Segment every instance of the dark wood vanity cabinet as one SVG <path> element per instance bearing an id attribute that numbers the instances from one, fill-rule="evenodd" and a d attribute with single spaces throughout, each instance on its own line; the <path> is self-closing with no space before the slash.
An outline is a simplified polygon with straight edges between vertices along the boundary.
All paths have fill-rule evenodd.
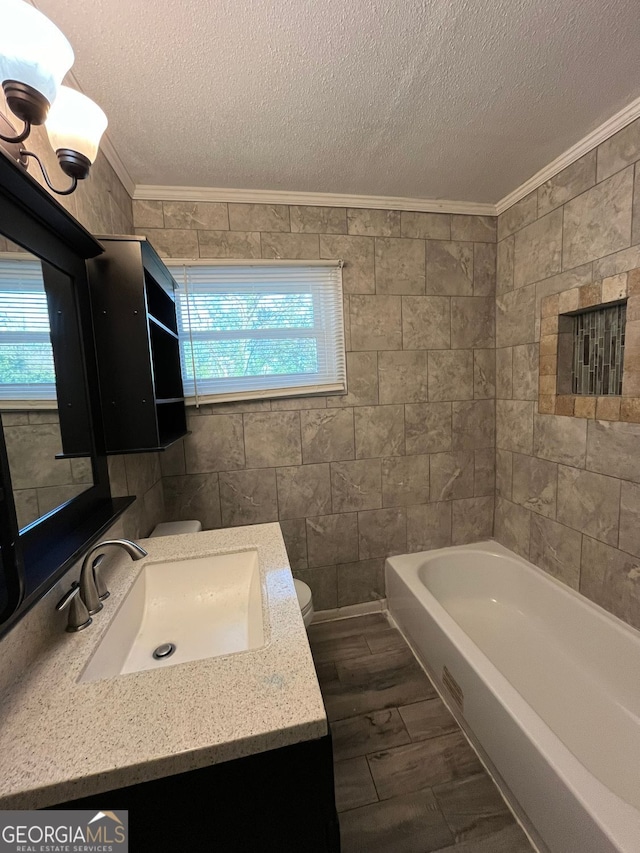
<path id="1" fill-rule="evenodd" d="M 56 809 L 129 810 L 130 849 L 135 853 L 178 853 L 182 851 L 208 851 L 224 853 L 255 853 L 260 850 L 281 853 L 340 853 L 340 836 L 335 801 L 331 735 L 315 740 L 307 741 L 207 767 L 51 806 Z"/>
<path id="2" fill-rule="evenodd" d="M 175 281 L 145 237 L 99 237 L 106 252 L 88 263 L 89 281 L 107 455 L 162 450 L 187 433 L 174 293 Z"/>

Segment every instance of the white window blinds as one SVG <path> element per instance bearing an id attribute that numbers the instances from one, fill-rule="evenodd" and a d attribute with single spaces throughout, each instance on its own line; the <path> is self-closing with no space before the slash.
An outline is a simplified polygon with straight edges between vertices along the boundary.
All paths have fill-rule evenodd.
<path id="1" fill-rule="evenodd" d="M 218 401 L 324 392 L 342 393 L 346 388 L 346 380 L 342 298 L 342 275 L 340 262 L 294 264 L 169 264 L 178 285 L 176 302 L 185 395 L 199 398 L 213 398 Z"/>
<path id="2" fill-rule="evenodd" d="M 50 335 L 49 315 L 40 262 L 29 259 L 10 259 L 3 257 L 0 262 L 0 400 L 54 400 L 56 396 L 54 363 Z"/>

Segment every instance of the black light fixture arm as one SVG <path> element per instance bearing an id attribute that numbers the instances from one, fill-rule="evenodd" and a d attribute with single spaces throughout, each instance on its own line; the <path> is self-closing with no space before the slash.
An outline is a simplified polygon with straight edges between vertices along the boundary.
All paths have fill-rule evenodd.
<path id="1" fill-rule="evenodd" d="M 22 149 L 21 154 L 23 158 L 31 157 L 35 159 L 40 167 L 42 174 L 47 185 L 51 191 L 59 195 L 68 195 L 74 192 L 77 186 L 78 178 L 74 176 L 72 178 L 72 182 L 69 188 L 62 190 L 56 189 L 51 183 L 44 165 L 38 155 L 32 152 Z"/>
<path id="2" fill-rule="evenodd" d="M 19 143 L 23 141 L 29 136 L 31 129 L 31 123 L 28 121 L 24 121 L 24 127 L 21 133 L 13 137 L 7 137 L 0 133 L 0 140 L 8 143 L 15 144 Z"/>

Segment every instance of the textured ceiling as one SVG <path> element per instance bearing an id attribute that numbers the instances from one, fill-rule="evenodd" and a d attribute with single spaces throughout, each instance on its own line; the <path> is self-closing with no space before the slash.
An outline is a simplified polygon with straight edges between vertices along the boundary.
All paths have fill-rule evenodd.
<path id="1" fill-rule="evenodd" d="M 36 5 L 63 29 L 77 52 L 74 73 L 83 90 L 101 104 L 109 116 L 111 140 L 135 183 L 378 195 L 495 202 L 640 94 L 640 17 L 636 0 L 263 0 L 36 0 Z"/>

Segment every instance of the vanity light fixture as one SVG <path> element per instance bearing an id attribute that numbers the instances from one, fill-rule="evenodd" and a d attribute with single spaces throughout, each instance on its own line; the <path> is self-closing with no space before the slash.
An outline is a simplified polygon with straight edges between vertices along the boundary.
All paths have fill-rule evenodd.
<path id="1" fill-rule="evenodd" d="M 21 131 L 12 135 L 0 134 L 0 145 L 25 168 L 30 157 L 38 162 L 48 187 L 57 194 L 68 195 L 76 189 L 78 181 L 86 178 L 97 155 L 100 139 L 107 125 L 107 117 L 97 104 L 76 90 L 60 84 L 73 63 L 74 55 L 71 46 L 61 31 L 43 14 L 24 0 L 0 0 L 0 78 L 9 109 L 24 125 Z M 43 163 L 35 153 L 26 150 L 20 145 L 29 136 L 32 126 L 42 125 L 46 127 L 48 137 L 63 172 L 72 179 L 71 186 L 63 190 L 56 189 L 51 183 Z M 2 130 L 14 129 L 11 122 L 0 112 Z"/>

